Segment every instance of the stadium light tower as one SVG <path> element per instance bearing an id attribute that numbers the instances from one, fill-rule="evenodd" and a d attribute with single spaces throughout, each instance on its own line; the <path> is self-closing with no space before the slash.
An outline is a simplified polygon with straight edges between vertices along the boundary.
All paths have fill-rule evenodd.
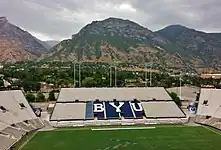
<path id="1" fill-rule="evenodd" d="M 152 85 L 152 70 L 151 72 L 152 68 L 152 64 L 151 62 L 150 71 L 150 88 Z"/>
<path id="2" fill-rule="evenodd" d="M 145 87 L 147 87 L 147 65 L 145 63 Z"/>
<path id="3" fill-rule="evenodd" d="M 75 66 L 75 62 L 74 64 L 74 87 L 76 87 L 76 78 L 75 69 L 76 69 Z"/>
<path id="4" fill-rule="evenodd" d="M 110 62 L 110 87 L 112 87 L 112 64 Z"/>
<path id="5" fill-rule="evenodd" d="M 180 95 L 180 99 L 183 99 L 181 98 L 182 90 L 181 85 L 182 85 L 181 72 L 180 73 L 180 78 L 179 76 L 180 85 L 180 89 L 179 93 Z"/>
<path id="6" fill-rule="evenodd" d="M 79 87 L 81 87 L 81 63 L 79 61 Z"/>
<path id="7" fill-rule="evenodd" d="M 115 87 L 117 87 L 117 67 L 115 62 Z"/>

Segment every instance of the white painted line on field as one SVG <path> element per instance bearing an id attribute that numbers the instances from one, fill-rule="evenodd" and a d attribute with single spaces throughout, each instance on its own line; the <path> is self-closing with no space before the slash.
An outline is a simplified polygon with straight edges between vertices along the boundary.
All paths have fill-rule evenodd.
<path id="1" fill-rule="evenodd" d="M 20 146 L 18 150 L 21 150 L 32 138 L 36 135 L 38 131 L 37 131 L 29 138 L 27 137 L 26 141 Z"/>
<path id="2" fill-rule="evenodd" d="M 219 135 L 221 135 L 221 132 L 219 132 L 209 128 L 210 127 L 203 126 L 205 129 L 210 130 L 210 131 Z"/>
<path id="3" fill-rule="evenodd" d="M 130 128 L 91 128 L 92 131 L 105 131 L 118 130 L 136 130 L 149 129 L 154 129 L 157 127 L 132 127 Z"/>

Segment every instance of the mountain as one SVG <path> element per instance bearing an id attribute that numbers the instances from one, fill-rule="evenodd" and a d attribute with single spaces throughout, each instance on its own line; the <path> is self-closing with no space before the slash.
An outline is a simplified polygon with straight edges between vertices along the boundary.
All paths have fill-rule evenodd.
<path id="1" fill-rule="evenodd" d="M 179 47 L 178 47 L 165 38 L 156 33 L 155 33 L 148 29 L 143 27 L 136 23 L 131 21 L 117 18 L 109 18 L 102 21 L 94 21 L 84 27 L 76 34 L 72 36 L 72 39 L 68 39 L 61 42 L 51 49 L 50 53 L 43 56 L 44 61 L 45 60 L 82 61 L 109 61 L 132 62 L 141 63 L 150 62 L 167 66 L 183 66 L 183 61 L 180 57 L 176 52 Z M 179 50 L 185 57 L 185 51 Z"/>
<path id="2" fill-rule="evenodd" d="M 180 25 L 172 25 L 156 32 L 158 34 L 166 38 L 171 42 L 177 45 L 182 49 L 186 51 L 198 61 L 195 62 L 191 61 L 195 66 L 202 67 L 211 67 L 220 68 L 221 62 L 221 33 L 207 33 L 188 28 Z"/>
<path id="3" fill-rule="evenodd" d="M 61 41 L 50 40 L 48 41 L 44 41 L 49 47 L 53 47 L 59 43 Z"/>
<path id="4" fill-rule="evenodd" d="M 14 25 L 9 22 L 6 17 L 0 17 L 0 61 L 14 61 L 29 60 L 33 60 L 37 59 L 40 55 L 48 51 L 47 48 L 44 47 L 39 40 L 34 37 L 29 33 Z"/>
<path id="5" fill-rule="evenodd" d="M 46 49 L 49 51 L 49 50 L 53 47 L 49 45 L 44 41 L 42 41 L 38 39 L 35 37 L 34 37 L 37 41 L 39 43 Z"/>

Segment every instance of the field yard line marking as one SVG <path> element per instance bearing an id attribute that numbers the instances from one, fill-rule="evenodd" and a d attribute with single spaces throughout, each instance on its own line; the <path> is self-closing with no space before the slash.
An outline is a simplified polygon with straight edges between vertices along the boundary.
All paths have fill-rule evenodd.
<path id="1" fill-rule="evenodd" d="M 38 131 L 37 131 L 28 139 L 20 146 L 18 150 L 21 150 L 32 138 L 36 135 Z"/>
<path id="2" fill-rule="evenodd" d="M 92 131 L 104 131 L 117 130 L 131 130 L 129 129 L 134 130 L 147 129 L 154 129 L 157 127 L 135 127 L 133 128 L 91 128 Z"/>
<path id="3" fill-rule="evenodd" d="M 203 126 L 204 128 L 210 131 L 219 135 L 221 135 L 221 133 L 211 129 L 209 127 Z"/>
<path id="4" fill-rule="evenodd" d="M 161 126 L 156 126 L 156 128 L 169 128 L 180 127 L 178 128 L 185 127 L 196 127 L 194 126 L 179 125 L 164 125 L 166 126 L 163 125 Z"/>

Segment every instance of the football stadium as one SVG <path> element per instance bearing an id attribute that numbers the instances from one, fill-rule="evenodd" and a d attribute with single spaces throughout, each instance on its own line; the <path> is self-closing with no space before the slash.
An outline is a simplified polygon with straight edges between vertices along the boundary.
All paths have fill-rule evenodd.
<path id="1" fill-rule="evenodd" d="M 163 87 L 139 87 L 135 88 L 62 88 L 48 120 L 36 116 L 36 112 L 28 103 L 24 96 L 23 92 L 19 90 L 11 91 L 0 91 L 1 100 L 0 107 L 0 150 L 14 149 L 29 150 L 58 150 L 62 149 L 67 150 L 114 150 L 121 149 L 130 150 L 134 149 L 143 150 L 168 150 L 172 149 L 177 150 L 212 150 L 220 150 L 221 146 L 221 102 L 219 98 L 221 95 L 221 90 L 217 89 L 201 89 L 196 114 L 191 117 L 180 108 L 175 103 Z"/>

